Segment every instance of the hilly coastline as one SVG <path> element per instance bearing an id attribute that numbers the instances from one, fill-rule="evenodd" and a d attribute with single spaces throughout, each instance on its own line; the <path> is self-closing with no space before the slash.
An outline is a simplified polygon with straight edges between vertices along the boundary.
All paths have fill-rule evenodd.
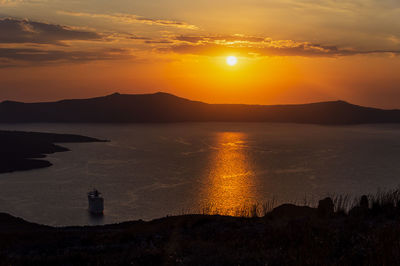
<path id="1" fill-rule="evenodd" d="M 166 93 L 160 93 L 151 94 L 123 94 L 115 93 L 107 96 L 87 99 L 64 100 L 55 102 L 28 103 L 5 101 L 0 104 L 0 123 L 123 123 L 162 123 L 185 122 L 270 122 L 293 123 L 328 124 L 334 125 L 345 124 L 386 123 L 400 123 L 400 110 L 388 110 L 358 106 L 342 101 L 335 101 L 306 104 L 286 105 L 253 105 L 231 104 L 209 104 L 182 98 Z"/>

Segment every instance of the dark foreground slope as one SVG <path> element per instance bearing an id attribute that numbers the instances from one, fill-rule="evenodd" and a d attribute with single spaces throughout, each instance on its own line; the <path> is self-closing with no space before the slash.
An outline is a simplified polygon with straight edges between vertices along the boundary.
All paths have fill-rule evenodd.
<path id="1" fill-rule="evenodd" d="M 51 163 L 45 160 L 37 159 L 38 158 L 44 158 L 48 154 L 59 152 L 68 151 L 67 148 L 54 144 L 55 143 L 82 142 L 97 142 L 101 140 L 84 136 L 65 134 L 39 133 L 35 132 L 4 131 L 0 131 L 0 173 L 11 172 L 21 170 L 27 170 L 51 166 Z"/>
<path id="2" fill-rule="evenodd" d="M 225 104 L 208 104 L 189 100 L 165 93 L 161 93 L 137 95 L 124 95 L 116 93 L 108 96 L 88 99 L 72 100 L 65 100 L 57 102 L 37 103 L 23 103 L 6 101 L 0 104 L 0 123 L 47 122 L 75 122 L 124 123 L 171 122 L 208 122 L 212 121 L 257 122 L 283 122 L 329 124 L 389 123 L 400 123 L 400 110 L 386 110 L 357 106 L 341 101 L 326 102 L 296 105 L 276 105 L 272 106 Z"/>
<path id="3" fill-rule="evenodd" d="M 106 226 L 54 228 L 29 223 L 5 214 L 0 214 L 0 265 L 148 265 L 365 265 L 399 265 L 400 261 L 400 211 L 393 206 L 383 206 L 363 212 L 354 212 L 349 215 L 336 213 L 331 216 L 320 216 L 317 210 L 307 207 L 297 207 L 293 205 L 285 205 L 279 207 L 265 217 L 259 218 L 244 218 L 216 216 L 192 215 L 169 217 L 149 222 L 138 221 Z"/>

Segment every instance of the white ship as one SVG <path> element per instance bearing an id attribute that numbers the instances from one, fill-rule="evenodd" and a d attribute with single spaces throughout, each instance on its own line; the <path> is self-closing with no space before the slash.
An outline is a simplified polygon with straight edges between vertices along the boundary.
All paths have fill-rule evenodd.
<path id="1" fill-rule="evenodd" d="M 104 200 L 101 194 L 98 190 L 95 189 L 89 192 L 88 193 L 88 205 L 89 205 L 88 209 L 90 213 L 99 215 L 103 214 L 104 208 Z"/>

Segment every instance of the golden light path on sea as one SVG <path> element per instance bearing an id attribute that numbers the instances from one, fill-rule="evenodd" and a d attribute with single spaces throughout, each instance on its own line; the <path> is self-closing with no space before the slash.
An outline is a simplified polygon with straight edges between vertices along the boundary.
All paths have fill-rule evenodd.
<path id="1" fill-rule="evenodd" d="M 251 161 L 246 153 L 246 134 L 238 132 L 221 132 L 216 134 L 216 142 L 214 147 L 215 151 L 210 159 L 210 169 L 206 177 L 206 184 L 204 190 L 201 194 L 203 198 L 203 211 L 209 214 L 233 215 L 237 216 L 246 215 L 242 212 L 247 212 L 250 204 L 254 203 L 254 199 L 256 198 L 254 174 Z"/>

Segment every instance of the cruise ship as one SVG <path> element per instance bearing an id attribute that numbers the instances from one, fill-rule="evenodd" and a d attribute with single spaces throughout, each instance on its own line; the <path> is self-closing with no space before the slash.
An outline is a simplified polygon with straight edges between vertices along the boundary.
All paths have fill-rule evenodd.
<path id="1" fill-rule="evenodd" d="M 93 214 L 100 215 L 102 215 L 104 210 L 104 200 L 100 193 L 97 189 L 91 190 L 93 191 L 88 192 L 88 211 Z"/>

